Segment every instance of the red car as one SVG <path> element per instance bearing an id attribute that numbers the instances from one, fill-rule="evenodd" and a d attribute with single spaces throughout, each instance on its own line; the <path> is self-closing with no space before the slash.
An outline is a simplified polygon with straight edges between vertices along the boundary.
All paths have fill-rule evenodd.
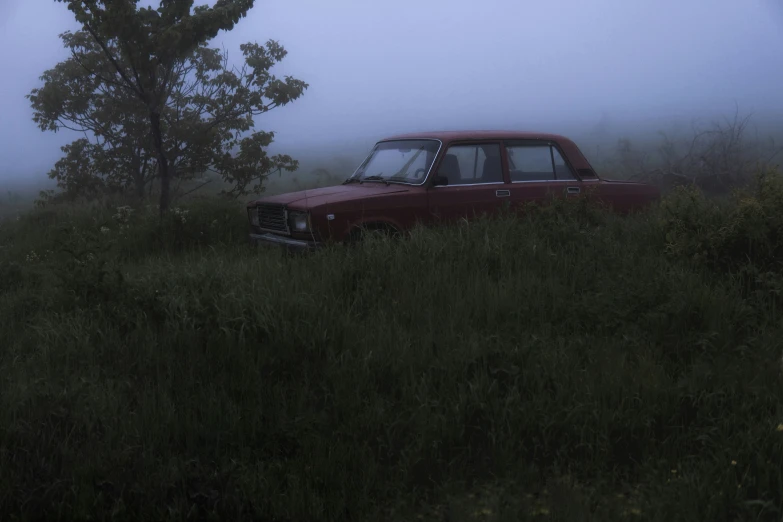
<path id="1" fill-rule="evenodd" d="M 599 178 L 574 142 L 560 135 L 528 132 L 491 131 L 452 131 L 399 135 L 379 141 L 353 175 L 340 185 L 288 193 L 258 199 L 248 205 L 251 241 L 306 249 L 357 238 L 368 228 L 401 233 L 419 222 L 448 221 L 498 211 L 507 200 L 513 207 L 532 201 L 543 201 L 552 196 L 573 197 L 587 191 L 619 212 L 628 212 L 648 205 L 661 197 L 657 187 L 638 182 L 614 181 Z"/>

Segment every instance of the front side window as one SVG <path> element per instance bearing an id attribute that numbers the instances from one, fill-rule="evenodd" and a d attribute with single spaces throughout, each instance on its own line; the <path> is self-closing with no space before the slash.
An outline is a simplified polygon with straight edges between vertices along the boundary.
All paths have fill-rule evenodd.
<path id="1" fill-rule="evenodd" d="M 556 147 L 549 144 L 526 144 L 518 145 L 508 143 L 506 147 L 508 158 L 511 182 L 530 181 L 571 180 L 575 179 L 570 169 Z"/>
<path id="2" fill-rule="evenodd" d="M 487 144 L 453 145 L 448 148 L 438 170 L 438 174 L 448 178 L 448 186 L 459 185 L 497 183 L 503 183 L 503 179 L 500 148 L 498 143 Z"/>
<path id="3" fill-rule="evenodd" d="M 350 180 L 369 181 L 379 181 L 412 184 L 419 184 L 423 182 L 433 162 L 441 143 L 433 140 L 398 140 L 378 143 L 370 154 L 352 176 Z"/>

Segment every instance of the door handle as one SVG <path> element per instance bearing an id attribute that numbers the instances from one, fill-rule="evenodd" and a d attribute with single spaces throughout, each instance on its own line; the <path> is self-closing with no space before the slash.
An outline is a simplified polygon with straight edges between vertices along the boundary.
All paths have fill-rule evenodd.
<path id="1" fill-rule="evenodd" d="M 496 190 L 496 196 L 499 197 L 506 197 L 510 196 L 510 190 L 504 190 Z"/>
<path id="2" fill-rule="evenodd" d="M 568 194 L 579 194 L 580 192 L 580 187 L 570 186 L 566 188 L 566 190 Z"/>

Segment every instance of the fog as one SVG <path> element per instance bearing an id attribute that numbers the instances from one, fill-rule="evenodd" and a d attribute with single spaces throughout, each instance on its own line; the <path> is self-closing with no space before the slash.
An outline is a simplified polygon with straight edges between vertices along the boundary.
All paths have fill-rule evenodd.
<path id="1" fill-rule="evenodd" d="M 611 136 L 631 128 L 658 130 L 675 120 L 733 113 L 736 103 L 743 113 L 755 113 L 757 121 L 773 122 L 783 116 L 783 9 L 777 0 L 672 0 L 640 1 L 616 0 L 524 2 L 517 0 L 398 0 L 392 4 L 362 0 L 257 0 L 254 9 L 229 33 L 222 33 L 211 43 L 225 47 L 237 62 L 241 42 L 277 39 L 290 53 L 274 72 L 280 76 L 290 74 L 311 84 L 302 99 L 257 118 L 257 128 L 276 131 L 275 150 L 301 155 L 337 155 L 344 150 L 366 148 L 383 135 L 418 130 L 493 128 L 532 130 L 587 135 L 601 120 Z M 57 34 L 78 28 L 65 5 L 51 0 L 0 0 L 0 115 L 0 181 L 41 179 L 60 155 L 59 147 L 77 137 L 71 132 L 43 133 L 34 125 L 25 95 L 40 84 L 39 75 L 66 57 Z"/>

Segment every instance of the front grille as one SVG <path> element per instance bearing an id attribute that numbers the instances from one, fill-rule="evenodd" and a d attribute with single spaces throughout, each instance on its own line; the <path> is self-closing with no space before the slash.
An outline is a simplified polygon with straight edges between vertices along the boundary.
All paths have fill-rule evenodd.
<path id="1" fill-rule="evenodd" d="M 287 212 L 283 205 L 275 204 L 259 204 L 256 208 L 260 228 L 272 231 L 289 233 L 289 228 L 287 222 Z"/>

